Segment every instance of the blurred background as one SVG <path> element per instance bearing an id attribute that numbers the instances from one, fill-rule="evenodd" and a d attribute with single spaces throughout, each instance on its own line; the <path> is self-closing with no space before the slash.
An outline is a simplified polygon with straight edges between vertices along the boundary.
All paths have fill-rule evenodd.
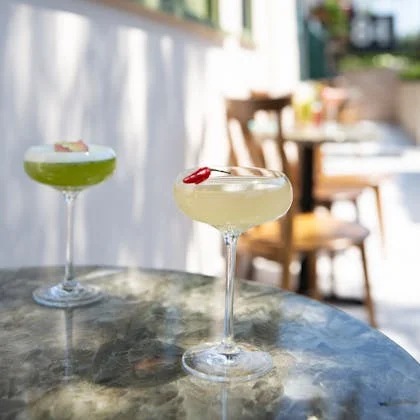
<path id="1" fill-rule="evenodd" d="M 228 151 L 225 98 L 246 98 L 252 95 L 274 96 L 289 93 L 296 95 L 291 115 L 305 123 L 315 121 L 320 82 L 331 79 L 348 92 L 346 106 L 340 109 L 340 123 L 369 122 L 370 138 L 354 147 L 325 149 L 324 167 L 331 172 L 354 170 L 389 175 L 382 188 L 386 249 L 383 253 L 372 194 L 367 190 L 361 199 L 362 221 L 371 231 L 368 246 L 369 264 L 379 329 L 404 347 L 420 361 L 420 293 L 418 243 L 420 236 L 420 204 L 418 192 L 420 161 L 416 146 L 420 141 L 420 4 L 418 0 L 97 0 L 1 0 L 0 5 L 0 127 L 3 151 L 0 155 L 1 184 L 0 265 L 4 267 L 63 264 L 65 238 L 64 203 L 57 192 L 26 178 L 22 166 L 24 152 L 30 145 L 80 139 L 113 147 L 118 155 L 118 169 L 112 179 L 81 194 L 77 204 L 75 232 L 75 264 L 131 265 L 192 271 L 213 275 L 223 274 L 224 262 L 219 232 L 189 220 L 176 209 L 171 193 L 176 174 L 187 167 L 227 163 Z M 331 269 L 336 271 L 338 293 L 362 293 L 359 269 L 351 251 L 337 258 L 333 268 L 321 254 L 318 269 L 321 288 L 328 288 Z M 258 280 L 278 284 L 279 264 L 258 260 L 254 262 Z M 352 209 L 346 202 L 335 205 L 333 211 L 342 218 L 352 217 Z M 363 308 L 347 306 L 342 309 L 365 321 Z"/>

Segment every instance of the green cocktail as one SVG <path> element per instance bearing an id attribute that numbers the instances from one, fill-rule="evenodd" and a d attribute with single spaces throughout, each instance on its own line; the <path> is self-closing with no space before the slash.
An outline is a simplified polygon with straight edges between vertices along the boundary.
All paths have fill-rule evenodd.
<path id="1" fill-rule="evenodd" d="M 102 182 L 113 174 L 116 166 L 116 156 L 114 151 L 108 147 L 96 145 L 87 145 L 81 141 L 73 143 L 59 143 L 55 145 L 40 145 L 29 148 L 24 157 L 24 169 L 30 178 L 38 182 L 52 187 L 63 193 L 67 206 L 67 227 L 66 262 L 64 279 L 61 283 L 51 286 L 46 286 L 36 289 L 33 294 L 34 300 L 40 304 L 53 307 L 68 308 L 90 304 L 101 300 L 103 295 L 97 288 L 89 286 L 82 286 L 75 278 L 73 274 L 73 209 L 75 200 L 79 192 L 86 188 Z"/>
<path id="2" fill-rule="evenodd" d="M 114 170 L 116 162 L 115 158 L 97 162 L 77 163 L 47 163 L 25 162 L 24 165 L 26 173 L 33 179 L 38 182 L 59 188 L 60 190 L 64 188 L 83 188 L 97 184 L 106 179 Z"/>
<path id="3" fill-rule="evenodd" d="M 26 172 L 33 180 L 56 188 L 60 190 L 69 189 L 82 189 L 100 183 L 110 176 L 115 171 L 116 161 L 115 154 L 112 149 L 101 146 L 89 146 L 89 152 L 55 152 L 52 146 L 47 145 L 45 146 L 36 146 L 28 150 L 25 156 L 24 163 L 24 168 Z"/>

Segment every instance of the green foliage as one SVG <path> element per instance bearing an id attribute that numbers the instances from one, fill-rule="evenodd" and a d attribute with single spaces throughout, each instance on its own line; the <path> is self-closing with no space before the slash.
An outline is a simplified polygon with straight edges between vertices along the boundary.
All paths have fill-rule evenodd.
<path id="1" fill-rule="evenodd" d="M 362 54 L 349 54 L 344 57 L 340 62 L 339 67 L 341 71 L 347 71 L 371 68 L 386 68 L 399 70 L 405 67 L 408 63 L 408 59 L 397 55 L 389 54 L 383 54 L 366 53 Z"/>
<path id="2" fill-rule="evenodd" d="M 413 64 L 404 69 L 400 72 L 400 76 L 401 80 L 410 81 L 420 81 L 420 61 L 418 62 Z"/>
<path id="3" fill-rule="evenodd" d="M 412 56 L 408 56 L 404 54 L 379 54 L 367 53 L 365 54 L 351 54 L 347 55 L 340 61 L 339 68 L 341 72 L 368 69 L 375 69 L 382 68 L 395 70 L 399 75 L 402 80 L 420 80 L 420 59 L 413 59 Z"/>
<path id="4" fill-rule="evenodd" d="M 349 24 L 347 16 L 340 6 L 338 0 L 326 0 L 324 4 L 329 16 L 329 21 L 327 24 L 327 29 L 331 36 L 336 37 L 342 37 L 347 36 L 349 28 Z"/>
<path id="5" fill-rule="evenodd" d="M 325 0 L 323 4 L 315 7 L 312 11 L 312 16 L 320 21 L 324 26 L 327 31 L 331 37 L 347 37 L 349 30 L 349 20 L 347 15 L 340 5 L 339 0 Z"/>
<path id="6" fill-rule="evenodd" d="M 420 33 L 416 33 L 418 34 L 412 34 L 405 37 L 399 40 L 399 50 L 403 52 L 406 55 L 414 58 L 418 58 L 420 61 Z"/>

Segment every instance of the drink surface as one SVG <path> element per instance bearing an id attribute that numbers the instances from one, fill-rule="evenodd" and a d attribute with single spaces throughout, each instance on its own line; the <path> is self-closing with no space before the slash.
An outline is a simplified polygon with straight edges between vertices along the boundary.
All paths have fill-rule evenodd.
<path id="1" fill-rule="evenodd" d="M 55 152 L 53 145 L 32 146 L 26 153 L 24 159 L 24 168 L 26 173 L 34 180 L 41 183 L 49 185 L 58 189 L 80 189 L 100 183 L 110 176 L 115 171 L 116 161 L 115 154 L 111 148 L 103 146 L 89 145 L 89 152 Z"/>
<path id="2" fill-rule="evenodd" d="M 209 224 L 222 231 L 228 231 L 243 232 L 252 227 L 277 218 L 286 213 L 290 206 L 292 199 L 292 190 L 290 184 L 286 178 L 272 178 L 253 176 L 224 176 L 209 179 L 201 184 L 195 185 L 177 183 L 174 188 L 174 197 L 179 208 L 187 215 L 194 220 Z"/>

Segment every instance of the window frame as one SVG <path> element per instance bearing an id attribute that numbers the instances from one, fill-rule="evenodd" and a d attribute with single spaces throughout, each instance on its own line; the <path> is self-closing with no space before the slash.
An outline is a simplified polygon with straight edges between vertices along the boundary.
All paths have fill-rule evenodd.
<path id="1" fill-rule="evenodd" d="M 142 17 L 163 25 L 179 29 L 190 33 L 207 40 L 218 46 L 223 46 L 226 38 L 233 36 L 220 27 L 218 22 L 219 18 L 219 2 L 226 0 L 209 0 L 210 7 L 208 8 L 213 20 L 217 20 L 217 24 L 210 25 L 201 19 L 189 19 L 179 14 L 164 12 L 161 8 L 153 7 L 149 7 L 145 4 L 148 0 L 84 0 L 95 5 L 115 9 L 133 15 Z M 242 47 L 248 49 L 255 49 L 255 45 L 252 38 L 239 35 L 238 38 Z"/>
<path id="2" fill-rule="evenodd" d="M 192 13 L 187 4 L 185 0 L 174 0 L 169 3 L 171 7 L 165 7 L 164 0 L 157 0 L 156 3 L 158 3 L 157 7 L 149 5 L 149 0 L 129 0 L 140 4 L 149 10 L 168 14 L 187 21 L 204 25 L 216 29 L 220 29 L 219 20 L 219 0 L 202 0 L 207 10 L 204 18 Z"/>
<path id="3" fill-rule="evenodd" d="M 252 4 L 252 0 L 242 0 L 242 27 L 243 35 L 248 38 L 252 39 L 253 27 L 253 21 Z"/>

